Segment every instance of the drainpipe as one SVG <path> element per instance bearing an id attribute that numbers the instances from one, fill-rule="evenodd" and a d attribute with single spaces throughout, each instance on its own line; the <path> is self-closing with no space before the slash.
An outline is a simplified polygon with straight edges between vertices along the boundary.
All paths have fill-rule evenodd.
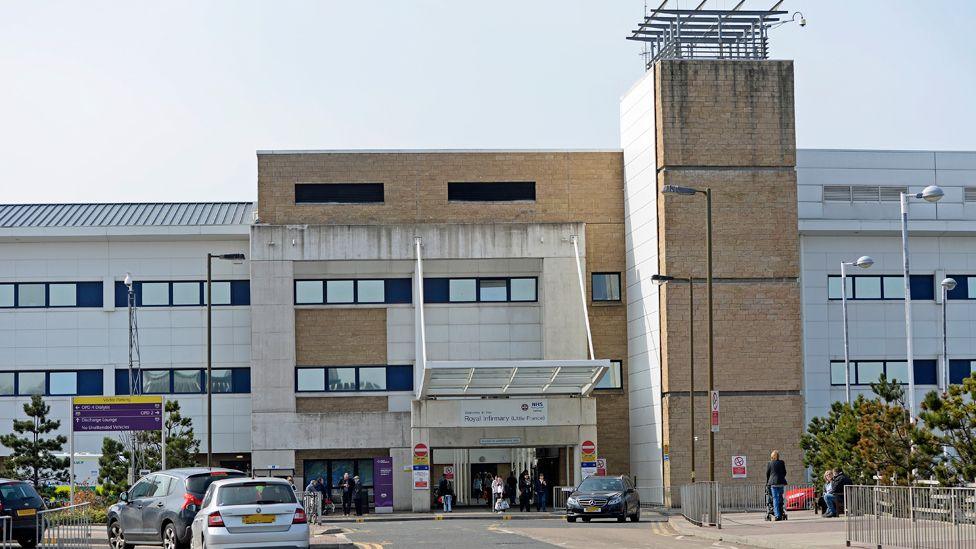
<path id="1" fill-rule="evenodd" d="M 578 244 L 578 236 L 573 234 L 570 238 L 573 246 L 577 267 L 579 284 L 581 293 L 581 299 L 582 309 L 587 337 L 589 356 L 591 360 L 595 360 L 595 356 L 592 339 L 592 335 L 588 316 L 587 303 L 585 288 L 584 276 L 580 256 Z"/>

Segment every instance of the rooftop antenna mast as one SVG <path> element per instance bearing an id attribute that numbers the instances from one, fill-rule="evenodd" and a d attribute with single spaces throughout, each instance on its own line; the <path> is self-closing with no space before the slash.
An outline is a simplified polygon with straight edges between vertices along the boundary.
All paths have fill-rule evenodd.
<path id="1" fill-rule="evenodd" d="M 141 359 L 139 350 L 138 323 L 133 279 L 130 273 L 126 273 L 124 283 L 127 289 L 128 327 L 128 373 L 129 395 L 142 395 L 141 370 Z M 140 450 L 136 436 L 137 432 L 129 432 L 128 436 L 130 444 L 132 460 L 132 485 L 138 479 Z"/>

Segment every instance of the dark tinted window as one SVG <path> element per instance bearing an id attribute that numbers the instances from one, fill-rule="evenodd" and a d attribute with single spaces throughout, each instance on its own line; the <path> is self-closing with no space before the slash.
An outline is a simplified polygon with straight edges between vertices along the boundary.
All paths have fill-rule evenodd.
<path id="1" fill-rule="evenodd" d="M 484 202 L 505 201 L 536 201 L 535 182 L 448 182 L 448 201 L 480 201 Z"/>
<path id="2" fill-rule="evenodd" d="M 384 185 L 380 183 L 339 183 L 317 184 L 295 184 L 295 203 L 384 203 Z"/>
<path id="3" fill-rule="evenodd" d="M 217 496 L 217 506 L 230 505 L 292 503 L 296 502 L 294 491 L 289 486 L 277 483 L 255 482 L 220 487 Z"/>
<path id="4" fill-rule="evenodd" d="M 598 477 L 593 476 L 588 478 L 582 482 L 578 489 L 580 492 L 606 491 L 620 491 L 624 489 L 621 479 L 614 478 Z"/>
<path id="5" fill-rule="evenodd" d="M 41 500 L 37 493 L 30 484 L 22 482 L 9 482 L 11 483 L 0 484 L 0 503 L 6 506 L 21 506 L 26 503 L 28 505 L 41 505 Z"/>
<path id="6" fill-rule="evenodd" d="M 238 472 L 215 471 L 210 473 L 205 473 L 188 477 L 186 481 L 186 488 L 188 492 L 196 494 L 203 494 L 214 481 L 229 478 L 236 478 L 245 477 L 244 473 Z"/>

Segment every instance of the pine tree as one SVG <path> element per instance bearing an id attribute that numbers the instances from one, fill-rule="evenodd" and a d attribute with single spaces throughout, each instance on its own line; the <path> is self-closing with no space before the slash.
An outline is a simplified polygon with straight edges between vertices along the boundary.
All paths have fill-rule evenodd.
<path id="1" fill-rule="evenodd" d="M 861 436 L 858 427 L 861 419 L 858 411 L 866 399 L 859 395 L 852 406 L 844 402 L 834 402 L 827 416 L 813 418 L 807 428 L 807 433 L 802 436 L 800 444 L 804 452 L 804 465 L 811 468 L 816 480 L 822 478 L 825 471 L 840 468 L 856 483 L 863 484 L 873 483 L 864 457 L 857 449 Z"/>
<path id="2" fill-rule="evenodd" d="M 62 451 L 67 439 L 64 435 L 45 437 L 60 428 L 60 421 L 47 419 L 51 409 L 39 395 L 33 395 L 29 403 L 24 404 L 24 411 L 29 419 L 13 421 L 13 432 L 0 436 L 0 444 L 10 449 L 11 454 L 4 463 L 2 475 L 29 481 L 38 490 L 46 484 L 57 482 L 68 482 L 69 476 L 70 458 L 57 458 L 53 453 Z"/>
<path id="3" fill-rule="evenodd" d="M 939 462 L 935 469 L 936 476 L 943 484 L 958 485 L 976 481 L 976 375 L 963 380 L 962 385 L 951 385 L 946 393 L 941 395 L 934 391 L 927 394 L 921 406 L 920 417 L 928 427 L 939 433 L 938 438 L 940 442 L 953 450 Z"/>
<path id="4" fill-rule="evenodd" d="M 165 404 L 166 415 L 164 425 L 166 432 L 166 455 L 168 468 L 187 467 L 196 465 L 196 455 L 199 451 L 199 441 L 195 438 L 191 419 L 181 415 L 179 402 L 175 400 L 167 400 Z M 143 431 L 136 434 L 135 438 L 141 449 L 139 457 L 140 467 L 158 471 L 162 466 L 160 454 L 162 444 L 160 431 Z"/>
<path id="5" fill-rule="evenodd" d="M 102 455 L 99 459 L 99 467 L 98 484 L 102 486 L 103 494 L 112 497 L 128 489 L 128 480 L 130 463 L 126 456 L 124 444 L 117 440 L 107 437 L 103 439 Z"/>

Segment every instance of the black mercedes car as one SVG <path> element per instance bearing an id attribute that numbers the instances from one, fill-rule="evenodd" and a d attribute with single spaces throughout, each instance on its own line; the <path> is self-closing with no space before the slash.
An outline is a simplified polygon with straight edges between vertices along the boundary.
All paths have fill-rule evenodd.
<path id="1" fill-rule="evenodd" d="M 588 523 L 592 518 L 615 518 L 620 522 L 624 522 L 629 517 L 634 523 L 640 520 L 640 499 L 632 481 L 627 475 L 619 476 L 591 476 L 585 479 L 567 499 L 567 521 L 574 522 L 579 518 Z"/>

